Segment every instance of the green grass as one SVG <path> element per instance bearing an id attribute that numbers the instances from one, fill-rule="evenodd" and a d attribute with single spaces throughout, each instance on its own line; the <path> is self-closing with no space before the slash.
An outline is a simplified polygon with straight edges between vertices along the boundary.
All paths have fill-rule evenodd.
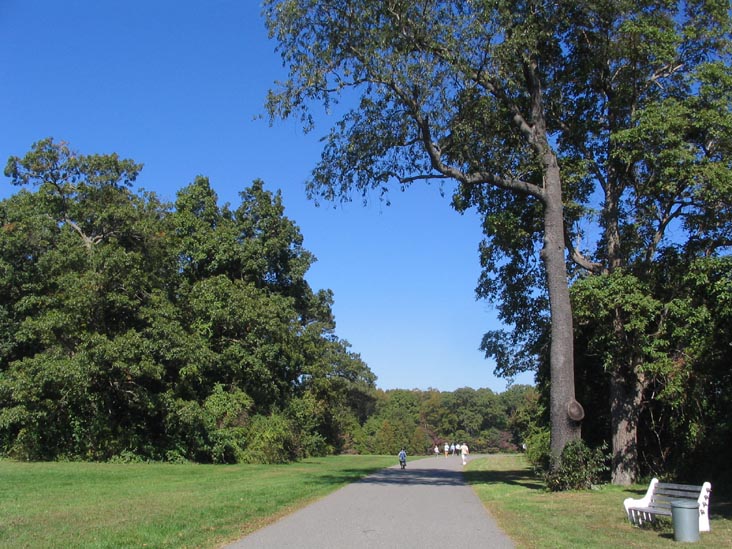
<path id="1" fill-rule="evenodd" d="M 623 548 L 636 547 L 649 548 L 679 546 L 673 539 L 673 529 L 670 521 L 664 521 L 654 528 L 637 528 L 630 525 L 625 516 L 623 501 L 626 497 L 642 497 L 648 486 L 635 486 L 628 489 L 615 486 L 603 486 L 596 490 L 581 492 L 549 493 L 543 490 L 543 486 L 532 474 L 521 455 L 496 455 L 470 462 L 464 475 L 485 505 L 504 530 L 520 548 Z M 732 547 L 732 501 L 719 496 L 713 487 L 711 505 L 711 532 L 702 532 L 696 547 Z"/>
<path id="2" fill-rule="evenodd" d="M 157 547 L 216 547 L 227 541 L 233 541 L 291 511 L 371 472 L 395 463 L 391 456 L 336 456 L 309 460 L 287 465 L 216 465 L 53 463 L 28 463 L 0 461 L 0 547 Z"/>
<path id="3" fill-rule="evenodd" d="M 335 456 L 276 466 L 244 465 L 228 466 L 145 464 L 35 463 L 0 461 L 0 548 L 14 547 L 204 547 L 213 548 L 236 539 L 372 471 L 395 464 L 392 456 Z M 645 491 L 645 485 L 626 489 L 610 485 L 588 492 L 548 493 L 534 477 L 521 456 L 496 455 L 470 462 L 464 475 L 491 513 L 519 548 L 585 548 L 674 547 L 672 526 L 668 521 L 655 528 L 633 528 L 626 520 L 622 502 L 627 497 L 640 497 Z M 732 547 L 732 500 L 722 498 L 712 487 L 712 532 L 702 534 L 698 547 Z"/>

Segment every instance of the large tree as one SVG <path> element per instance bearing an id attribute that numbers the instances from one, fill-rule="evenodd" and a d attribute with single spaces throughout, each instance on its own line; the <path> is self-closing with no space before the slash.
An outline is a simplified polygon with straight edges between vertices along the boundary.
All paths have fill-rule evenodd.
<path id="1" fill-rule="evenodd" d="M 64 144 L 48 139 L 39 142 L 23 157 L 10 157 L 5 172 L 13 185 L 32 186 L 0 202 L 0 453 L 28 459 L 106 459 L 123 455 L 157 459 L 234 461 L 242 458 L 280 460 L 332 451 L 349 446 L 347 430 L 358 424 L 369 407 L 375 376 L 334 332 L 331 291 L 313 292 L 304 277 L 314 258 L 303 247 L 299 227 L 285 215 L 280 194 L 267 191 L 260 180 L 243 190 L 239 207 L 221 206 L 207 179 L 200 177 L 179 192 L 174 207 L 130 188 L 141 166 L 113 155 L 81 155 Z"/>
<path id="2" fill-rule="evenodd" d="M 588 342 L 593 349 L 603 348 L 604 366 L 608 375 L 614 483 L 631 484 L 638 475 L 638 426 L 648 390 L 654 389 L 686 352 L 678 333 L 670 333 L 671 316 L 684 288 L 667 260 L 672 257 L 683 266 L 724 251 L 732 242 L 732 160 L 729 137 L 732 126 L 732 71 L 730 67 L 730 14 L 728 2 L 643 1 L 583 2 L 571 4 L 564 23 L 557 29 L 564 35 L 567 58 L 557 72 L 562 81 L 556 92 L 574 101 L 564 103 L 564 123 L 558 127 L 559 156 L 568 177 L 595 189 L 600 201 L 590 205 L 584 226 L 587 235 L 600 234 L 596 243 L 585 241 L 594 261 L 581 264 L 601 279 L 580 281 L 576 293 L 576 307 L 585 323 L 590 318 L 596 329 Z"/>
<path id="3" fill-rule="evenodd" d="M 650 296 L 664 250 L 673 239 L 685 241 L 687 257 L 715 253 L 730 243 L 730 18 L 728 3 L 712 1 L 508 2 L 500 0 L 448 2 L 437 1 L 333 2 L 272 0 L 265 3 L 270 32 L 277 38 L 291 77 L 270 95 L 269 111 L 280 118 L 300 113 L 307 128 L 312 126 L 311 103 L 320 101 L 330 108 L 342 95 L 357 106 L 346 112 L 327 137 L 324 153 L 311 181 L 310 193 L 330 199 L 388 188 L 390 181 L 404 186 L 427 179 L 453 179 L 460 182 L 453 203 L 460 210 L 475 206 L 483 216 L 486 239 L 480 248 L 484 271 L 478 295 L 499 301 L 500 318 L 516 328 L 511 335 L 493 331 L 484 337 L 483 348 L 496 358 L 501 372 L 536 366 L 536 355 L 548 357 L 550 363 L 552 448 L 555 455 L 579 426 L 567 421 L 566 406 L 572 403 L 572 323 L 566 297 L 565 244 L 576 268 L 625 282 L 605 284 L 615 294 L 610 317 L 596 337 L 613 336 L 615 353 L 604 363 L 609 380 L 614 481 L 625 485 L 637 475 L 637 425 L 645 390 L 658 363 L 659 344 L 647 346 L 666 319 L 663 295 Z M 638 331 L 638 303 L 632 301 L 632 293 L 658 303 L 657 314 L 647 307 L 643 330 Z"/>
<path id="4" fill-rule="evenodd" d="M 394 183 L 398 188 L 429 180 L 453 180 L 458 182 L 461 201 L 475 203 L 480 199 L 490 214 L 507 207 L 524 212 L 530 224 L 541 226 L 541 268 L 529 272 L 528 286 L 547 288 L 550 308 L 551 422 L 553 456 L 558 456 L 567 442 L 580 436 L 581 406 L 574 400 L 573 331 L 566 270 L 563 185 L 553 137 L 553 106 L 544 99 L 547 86 L 553 86 L 552 63 L 564 53 L 556 32 L 563 14 L 556 4 L 428 0 L 411 1 L 389 0 L 267 0 L 264 5 L 267 23 L 289 72 L 289 78 L 270 94 L 267 106 L 273 119 L 299 115 L 307 128 L 313 127 L 312 105 L 319 102 L 329 109 L 343 97 L 352 105 L 327 135 L 321 161 L 314 170 L 309 188 L 312 196 L 333 199 L 384 192 Z M 497 228 L 503 234 L 514 230 L 510 225 Z"/>
<path id="5" fill-rule="evenodd" d="M 3 268 L 2 315 L 10 324 L 2 335 L 4 352 L 0 360 L 0 428 L 6 452 L 33 459 L 61 456 L 98 459 L 131 447 L 145 447 L 145 441 L 159 433 L 156 392 L 165 370 L 151 356 L 152 349 L 144 331 L 164 276 L 175 271 L 165 261 L 164 242 L 155 229 L 164 211 L 158 201 L 135 194 L 129 189 L 141 166 L 113 155 L 78 155 L 64 144 L 47 139 L 37 143 L 24 158 L 11 157 L 4 172 L 15 185 L 37 185 L 35 194 L 24 190 L 1 204 L 3 233 L 0 242 L 0 264 Z"/>
<path id="6" fill-rule="evenodd" d="M 688 267 L 699 258 L 725 253 L 732 239 L 732 178 L 729 135 L 732 124 L 732 72 L 730 68 L 730 16 L 728 4 L 716 2 L 619 2 L 563 2 L 555 5 L 565 15 L 557 20 L 556 35 L 562 39 L 562 55 L 553 61 L 546 101 L 554 106 L 552 122 L 563 178 L 584 209 L 565 203 L 565 219 L 570 220 L 568 245 L 582 246 L 590 260 L 573 251 L 578 275 L 591 274 L 600 278 L 581 277 L 574 289 L 574 309 L 582 325 L 578 353 L 582 367 L 600 359 L 605 377 L 595 390 L 607 384 L 607 414 L 597 407 L 598 399 L 591 397 L 594 419 L 606 415 L 613 448 L 613 481 L 622 485 L 632 482 L 638 474 L 638 426 L 650 394 L 657 394 L 671 367 L 686 352 L 677 334 L 670 333 L 670 312 L 683 289 L 681 277 L 668 275 L 670 256 Z M 485 295 L 495 294 L 496 288 L 504 290 L 510 307 L 502 309 L 520 330 L 512 334 L 488 333 L 483 346 L 499 358 L 499 366 L 507 371 L 532 364 L 524 359 L 541 350 L 543 330 L 531 330 L 531 320 L 541 316 L 541 297 L 521 274 L 534 267 L 518 244 L 536 240 L 540 227 L 532 227 L 523 210 L 510 203 L 499 214 L 489 211 L 482 196 L 476 203 L 485 214 L 487 239 L 482 257 L 486 273 L 478 290 Z M 693 368 L 693 362 L 685 359 L 686 368 Z M 509 225 L 513 232 L 499 231 Z"/>

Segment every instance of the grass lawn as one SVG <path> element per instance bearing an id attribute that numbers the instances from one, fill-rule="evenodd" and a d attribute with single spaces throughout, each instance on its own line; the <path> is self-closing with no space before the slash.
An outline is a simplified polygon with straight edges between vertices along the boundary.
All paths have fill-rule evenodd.
<path id="1" fill-rule="evenodd" d="M 569 547 L 596 548 L 622 548 L 637 547 L 647 548 L 680 546 L 673 538 L 673 529 L 669 519 L 655 528 L 637 528 L 630 525 L 625 516 L 623 501 L 626 497 L 643 497 L 648 485 L 627 488 L 604 486 L 596 490 L 581 492 L 548 493 L 532 474 L 522 457 L 517 455 L 496 455 L 471 462 L 466 468 L 465 477 L 502 528 L 520 548 L 556 548 Z M 711 532 L 702 532 L 696 547 L 732 547 L 732 500 L 720 496 L 712 485 L 711 510 Z"/>
<path id="2" fill-rule="evenodd" d="M 28 463 L 0 461 L 0 547 L 116 547 L 216 547 L 240 537 L 364 475 L 395 463 L 392 456 L 335 456 L 276 466 L 250 465 L 219 466 L 205 465 L 60 463 Z M 547 493 L 533 476 L 520 455 L 497 455 L 471 461 L 464 474 L 491 513 L 519 548 L 587 548 L 670 547 L 676 545 L 670 520 L 655 528 L 634 528 L 627 522 L 621 502 L 627 497 L 641 497 L 647 486 L 637 486 L 627 489 L 608 485 L 589 492 Z M 711 508 L 711 533 L 702 533 L 699 547 L 732 547 L 732 500 L 722 498 L 713 488 Z"/>
<path id="3" fill-rule="evenodd" d="M 217 547 L 227 541 L 232 541 L 273 520 L 375 470 L 394 464 L 395 458 L 390 456 L 337 456 L 305 460 L 295 464 L 268 466 L 248 465 L 99 464 L 95 463 L 29 463 L 0 461 L 0 547 L 88 547 Z"/>

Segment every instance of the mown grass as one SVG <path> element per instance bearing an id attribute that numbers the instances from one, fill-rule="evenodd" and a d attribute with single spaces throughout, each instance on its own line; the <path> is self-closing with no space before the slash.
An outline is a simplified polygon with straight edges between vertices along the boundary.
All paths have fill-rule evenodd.
<path id="1" fill-rule="evenodd" d="M 85 547 L 89 548 L 128 547 L 220 547 L 369 473 L 394 463 L 392 456 L 336 456 L 277 466 L 249 465 L 225 466 L 148 464 L 39 463 L 0 461 L 0 547 Z M 463 473 L 494 517 L 519 548 L 587 548 L 670 547 L 675 544 L 670 521 L 655 528 L 632 528 L 626 519 L 621 502 L 627 497 L 640 497 L 645 491 L 645 485 L 626 489 L 609 485 L 589 492 L 547 493 L 520 456 L 497 455 L 472 461 Z M 732 547 L 732 500 L 722 498 L 713 486 L 712 503 L 712 532 L 702 534 L 698 547 Z"/>
<path id="2" fill-rule="evenodd" d="M 243 536 L 257 528 L 369 473 L 395 463 L 391 456 L 333 456 L 284 465 L 216 465 L 53 463 L 28 463 L 0 461 L 0 547 L 84 547 L 89 548 L 132 547 L 215 547 Z"/>
<path id="3" fill-rule="evenodd" d="M 648 486 L 635 486 L 628 489 L 615 486 L 603 486 L 596 490 L 581 492 L 548 493 L 532 474 L 521 455 L 497 455 L 473 461 L 466 467 L 465 478 L 471 484 L 482 501 L 504 530 L 520 548 L 622 548 L 637 547 L 648 548 L 678 546 L 673 537 L 673 529 L 670 521 L 665 521 L 654 528 L 634 528 L 627 522 L 622 501 L 627 497 L 642 497 Z M 711 532 L 701 533 L 697 547 L 732 547 L 732 501 L 719 495 L 713 486 L 711 505 Z"/>

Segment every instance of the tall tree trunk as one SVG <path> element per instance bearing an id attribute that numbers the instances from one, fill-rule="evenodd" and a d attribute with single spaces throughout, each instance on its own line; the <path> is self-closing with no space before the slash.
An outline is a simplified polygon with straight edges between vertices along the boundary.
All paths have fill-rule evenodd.
<path id="1" fill-rule="evenodd" d="M 553 461 L 555 464 L 567 442 L 581 438 L 581 422 L 584 412 L 575 399 L 573 344 L 573 323 L 566 268 L 563 208 L 559 169 L 555 157 L 547 152 L 545 178 L 544 223 L 544 245 L 541 255 L 546 269 L 551 315 L 551 336 L 550 359 L 551 376 L 550 396 L 551 447 Z"/>
<path id="2" fill-rule="evenodd" d="M 643 379 L 632 372 L 632 366 L 618 365 L 612 373 L 610 381 L 610 399 L 612 442 L 612 483 L 616 485 L 627 486 L 634 483 L 637 479 L 639 470 L 637 437 L 638 421 L 643 394 L 645 386 Z"/>
<path id="3" fill-rule="evenodd" d="M 612 460 L 612 483 L 616 485 L 627 486 L 636 481 L 639 471 L 637 437 L 638 421 L 644 388 L 642 379 L 634 374 L 634 368 L 632 364 L 622 362 L 625 357 L 616 357 L 610 380 L 609 394 L 611 417 Z M 621 186 L 616 183 L 605 187 L 605 227 L 606 249 L 608 263 L 605 273 L 611 273 L 621 268 L 622 264 L 621 240 L 619 226 L 619 198 Z M 621 312 L 617 311 L 613 329 L 616 340 L 621 341 L 625 338 L 620 317 Z M 613 166 L 610 180 L 616 182 L 620 170 Z"/>

